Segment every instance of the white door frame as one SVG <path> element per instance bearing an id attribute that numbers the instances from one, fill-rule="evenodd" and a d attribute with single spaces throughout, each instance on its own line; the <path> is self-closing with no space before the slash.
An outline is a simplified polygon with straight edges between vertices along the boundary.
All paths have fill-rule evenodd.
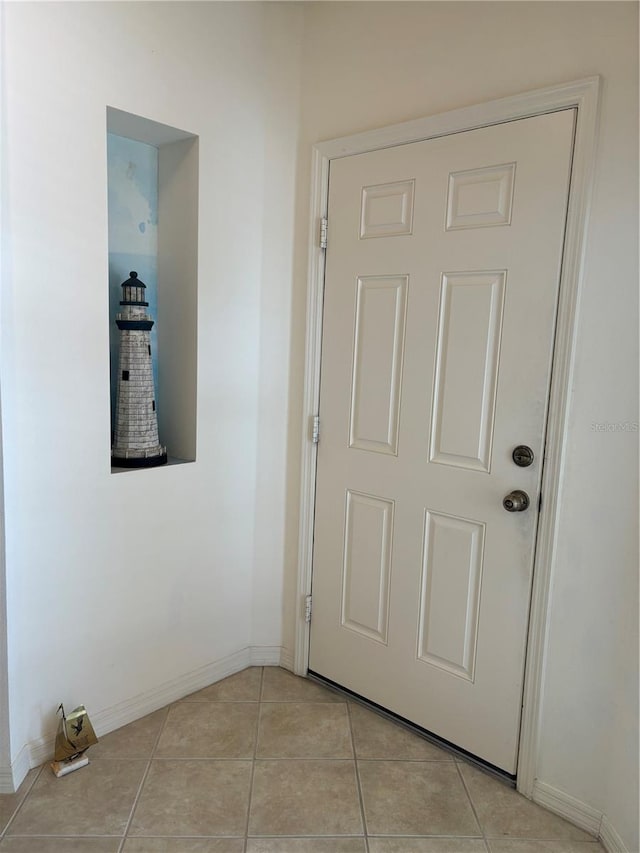
<path id="1" fill-rule="evenodd" d="M 332 159 L 446 135 L 574 107 L 578 113 L 561 277 L 542 483 L 543 504 L 538 526 L 525 671 L 523 714 L 521 724 L 517 783 L 518 791 L 530 798 L 533 793 L 538 751 L 542 686 L 546 661 L 550 582 L 554 567 L 567 436 L 569 397 L 574 366 L 576 322 L 583 275 L 598 123 L 600 78 L 596 76 L 313 145 L 308 277 L 302 463 L 294 672 L 305 676 L 308 668 L 310 625 L 305 619 L 306 597 L 311 591 L 317 445 L 312 442 L 313 419 L 319 410 L 320 370 L 324 276 L 324 253 L 319 240 L 320 222 L 327 212 L 329 164 Z"/>

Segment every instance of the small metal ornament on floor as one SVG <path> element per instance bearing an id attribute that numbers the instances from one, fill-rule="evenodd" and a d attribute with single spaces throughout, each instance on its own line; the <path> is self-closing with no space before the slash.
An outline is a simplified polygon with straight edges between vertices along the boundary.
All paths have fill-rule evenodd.
<path id="1" fill-rule="evenodd" d="M 111 454 L 112 466 L 132 468 L 158 466 L 167 463 L 166 447 L 161 445 L 159 440 L 150 335 L 154 322 L 145 311 L 149 304 L 145 299 L 146 285 L 139 279 L 136 271 L 130 271 L 130 278 L 122 284 L 123 297 L 120 303 L 122 310 L 115 318 L 120 332 L 120 340 L 114 438 Z"/>
<path id="2" fill-rule="evenodd" d="M 61 777 L 88 764 L 89 760 L 84 753 L 88 748 L 98 742 L 98 740 L 85 708 L 82 704 L 76 708 L 67 716 L 61 703 L 58 709 L 61 715 L 55 742 L 54 761 L 51 765 L 53 772 L 57 777 Z"/>

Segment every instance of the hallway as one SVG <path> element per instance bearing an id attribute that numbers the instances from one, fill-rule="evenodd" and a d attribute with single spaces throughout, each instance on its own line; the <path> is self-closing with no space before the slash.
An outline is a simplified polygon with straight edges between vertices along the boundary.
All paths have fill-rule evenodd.
<path id="1" fill-rule="evenodd" d="M 602 847 L 586 833 L 525 799 L 507 786 L 402 728 L 338 694 L 277 668 L 254 667 L 232 676 L 102 738 L 89 752 L 91 765 L 58 781 L 46 766 L 31 771 L 17 795 L 0 795 L 0 850 L 15 853 L 395 853 L 600 853 Z"/>

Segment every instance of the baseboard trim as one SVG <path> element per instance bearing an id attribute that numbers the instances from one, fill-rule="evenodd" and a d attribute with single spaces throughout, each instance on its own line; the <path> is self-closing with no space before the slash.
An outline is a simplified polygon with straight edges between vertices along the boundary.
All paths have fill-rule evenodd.
<path id="1" fill-rule="evenodd" d="M 280 657 L 280 666 L 283 668 L 293 672 L 294 668 L 294 656 L 293 652 L 282 647 Z"/>
<path id="2" fill-rule="evenodd" d="M 240 671 L 250 666 L 280 666 L 284 650 L 279 646 L 250 646 L 232 654 L 177 677 L 154 688 L 103 710 L 91 713 L 91 720 L 99 738 L 154 711 Z M 12 793 L 18 788 L 29 770 L 52 759 L 55 730 L 43 736 L 33 740 L 24 746 L 10 768 L 0 769 L 0 793 Z"/>
<path id="3" fill-rule="evenodd" d="M 20 751 L 14 761 L 8 766 L 0 767 L 0 794 L 11 794 L 15 793 L 31 768 L 30 759 L 30 752 L 29 745 L 25 745 Z"/>
<path id="4" fill-rule="evenodd" d="M 13 775 L 11 765 L 2 765 L 0 768 L 0 795 L 5 794 L 9 794 L 16 793 L 13 784 Z"/>
<path id="5" fill-rule="evenodd" d="M 632 853 L 605 814 L 574 797 L 548 784 L 535 780 L 532 799 L 541 806 L 567 820 L 600 840 L 607 853 Z"/>
<path id="6" fill-rule="evenodd" d="M 534 802 L 565 819 L 592 835 L 598 838 L 603 816 L 601 812 L 567 793 L 546 783 L 536 780 L 533 787 L 532 798 Z"/>
<path id="7" fill-rule="evenodd" d="M 617 831 L 611 823 L 606 815 L 603 815 L 600 830 L 600 840 L 607 853 L 631 853 Z"/>
<path id="8" fill-rule="evenodd" d="M 250 666 L 281 666 L 282 647 L 278 646 L 252 646 L 250 649 Z"/>

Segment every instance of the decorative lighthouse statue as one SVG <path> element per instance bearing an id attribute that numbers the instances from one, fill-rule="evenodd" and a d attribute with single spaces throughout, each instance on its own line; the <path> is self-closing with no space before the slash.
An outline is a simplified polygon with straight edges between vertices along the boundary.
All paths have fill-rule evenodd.
<path id="1" fill-rule="evenodd" d="M 122 312 L 117 314 L 116 320 L 120 333 L 120 341 L 114 441 L 111 454 L 113 465 L 132 468 L 158 466 L 167 462 L 166 448 L 159 443 L 156 406 L 150 339 L 150 332 L 154 323 L 145 310 L 149 304 L 145 299 L 145 284 L 137 278 L 137 272 L 131 271 L 129 279 L 123 283 Z"/>

